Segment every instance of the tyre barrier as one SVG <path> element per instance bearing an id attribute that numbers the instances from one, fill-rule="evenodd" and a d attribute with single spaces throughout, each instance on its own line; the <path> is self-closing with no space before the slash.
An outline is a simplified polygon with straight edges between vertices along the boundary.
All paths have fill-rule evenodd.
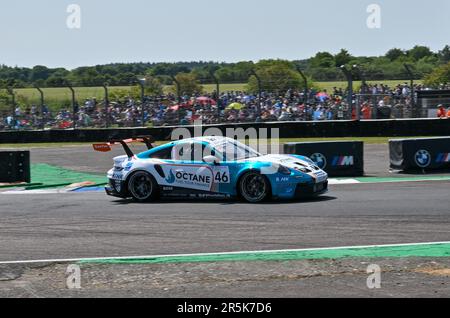
<path id="1" fill-rule="evenodd" d="M 294 154 L 306 156 L 312 159 L 317 165 L 328 173 L 332 177 L 355 177 L 364 175 L 364 143 L 361 141 L 338 141 L 334 142 L 319 142 L 297 143 L 288 143 L 284 144 L 284 154 Z"/>
<path id="2" fill-rule="evenodd" d="M 438 138 L 403 139 L 389 140 L 390 164 L 391 169 L 405 171 L 414 171 L 421 170 L 425 171 L 432 170 L 437 170 L 450 169 L 450 137 L 442 137 Z"/>
<path id="3" fill-rule="evenodd" d="M 0 182 L 8 183 L 21 182 L 31 183 L 30 164 L 30 151 L 2 151 L 0 154 Z"/>

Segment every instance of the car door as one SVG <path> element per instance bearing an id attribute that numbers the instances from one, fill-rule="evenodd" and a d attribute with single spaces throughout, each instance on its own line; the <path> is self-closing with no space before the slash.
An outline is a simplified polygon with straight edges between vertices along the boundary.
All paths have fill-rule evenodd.
<path id="1" fill-rule="evenodd" d="M 209 165 L 202 161 L 202 154 L 203 144 L 194 142 L 180 142 L 175 145 L 172 150 L 172 160 L 167 162 L 164 166 L 165 174 L 167 177 L 165 180 L 165 185 L 188 190 L 196 190 L 206 192 L 215 192 L 213 188 L 214 182 L 214 171 Z"/>
<path id="2" fill-rule="evenodd" d="M 203 162 L 203 164 L 210 168 L 212 170 L 213 178 L 212 192 L 230 195 L 234 194 L 233 189 L 233 182 L 231 170 L 230 168 L 234 167 L 235 162 L 231 162 L 226 160 L 221 153 L 217 152 L 210 144 L 204 144 L 202 150 L 203 156 L 212 156 L 217 157 L 218 161 L 214 163 L 207 163 Z"/>

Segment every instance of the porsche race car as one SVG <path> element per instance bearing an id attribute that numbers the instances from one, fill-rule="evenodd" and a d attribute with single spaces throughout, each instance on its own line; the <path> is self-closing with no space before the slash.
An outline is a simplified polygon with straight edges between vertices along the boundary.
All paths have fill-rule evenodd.
<path id="1" fill-rule="evenodd" d="M 176 197 L 209 199 L 214 198 L 241 198 L 250 203 L 259 203 L 271 198 L 288 199 L 309 196 L 317 196 L 327 192 L 328 188 L 328 174 L 322 170 L 309 158 L 298 155 L 262 155 L 250 147 L 236 140 L 224 137 L 200 137 L 175 141 L 153 148 L 152 140 L 144 137 L 114 141 L 104 144 L 94 144 L 94 150 L 106 152 L 111 150 L 111 146 L 121 144 L 127 155 L 115 157 L 113 168 L 107 172 L 109 183 L 105 189 L 108 195 L 123 198 L 132 198 L 136 201 L 143 202 L 156 200 L 161 197 Z M 149 147 L 147 151 L 135 155 L 127 145 L 132 142 L 143 142 Z"/>

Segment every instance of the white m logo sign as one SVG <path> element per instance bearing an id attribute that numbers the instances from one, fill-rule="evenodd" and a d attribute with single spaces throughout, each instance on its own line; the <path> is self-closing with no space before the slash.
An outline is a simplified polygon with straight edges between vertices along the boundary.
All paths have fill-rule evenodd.
<path id="1" fill-rule="evenodd" d="M 343 157 L 341 165 L 344 166 L 350 166 L 354 165 L 354 157 L 352 156 L 345 156 L 347 157 Z"/>

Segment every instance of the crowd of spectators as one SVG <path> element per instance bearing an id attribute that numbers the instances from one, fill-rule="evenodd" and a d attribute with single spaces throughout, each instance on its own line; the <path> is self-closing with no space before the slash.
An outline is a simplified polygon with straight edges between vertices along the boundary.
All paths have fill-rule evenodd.
<path id="1" fill-rule="evenodd" d="M 74 109 L 63 108 L 55 112 L 50 111 L 47 106 L 41 107 L 34 105 L 23 107 L 16 107 L 14 114 L 8 114 L 0 119 L 0 129 L 32 129 L 55 128 L 64 129 L 74 127 L 131 127 L 147 125 L 159 126 L 170 125 L 188 125 L 199 119 L 205 124 L 251 122 L 340 120 L 357 118 L 356 107 L 360 109 L 360 119 L 410 118 L 411 114 L 412 91 L 409 85 L 405 83 L 391 88 L 383 84 L 364 84 L 352 95 L 352 108 L 348 104 L 347 92 L 340 88 L 335 87 L 332 91 L 311 89 L 305 92 L 290 89 L 282 93 L 261 92 L 261 101 L 257 94 L 250 94 L 243 91 L 232 91 L 222 92 L 218 97 L 216 92 L 209 94 L 195 94 L 178 98 L 172 94 L 155 97 L 146 97 L 143 104 L 138 100 L 128 97 L 121 100 L 111 101 L 106 105 L 104 101 L 99 101 L 95 98 L 87 99 L 80 105 L 76 105 Z M 440 117 L 450 116 L 450 112 L 440 110 Z M 422 90 L 427 88 L 417 84 L 414 90 Z"/>

